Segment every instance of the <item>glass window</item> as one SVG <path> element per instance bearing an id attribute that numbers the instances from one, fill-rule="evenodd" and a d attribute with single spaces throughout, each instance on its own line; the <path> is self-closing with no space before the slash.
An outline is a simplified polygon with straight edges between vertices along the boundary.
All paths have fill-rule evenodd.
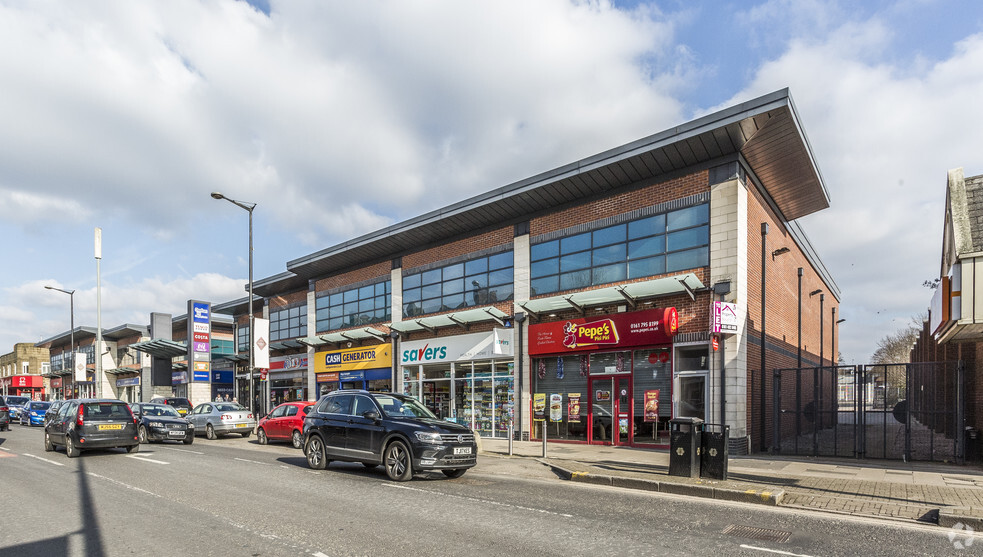
<path id="1" fill-rule="evenodd" d="M 530 272 L 532 277 L 540 277 L 559 273 L 559 258 L 551 258 L 531 263 Z"/>
<path id="2" fill-rule="evenodd" d="M 591 264 L 591 256 L 590 252 L 582 252 L 574 254 L 562 256 L 560 259 L 560 271 L 565 272 L 573 270 L 589 268 Z"/>
<path id="3" fill-rule="evenodd" d="M 488 259 L 489 263 L 488 264 L 490 270 L 505 269 L 503 268 L 512 267 L 514 258 L 513 253 L 510 251 L 490 256 Z"/>
<path id="4" fill-rule="evenodd" d="M 592 243 L 594 247 L 604 246 L 625 241 L 626 227 L 624 224 L 614 226 L 601 229 L 593 232 L 593 239 Z"/>
<path id="5" fill-rule="evenodd" d="M 665 215 L 663 214 L 641 219 L 628 223 L 628 239 L 634 239 L 655 234 L 662 234 L 665 230 Z"/>
<path id="6" fill-rule="evenodd" d="M 667 218 L 667 230 L 677 230 L 702 224 L 707 223 L 709 214 L 708 213 L 709 209 L 708 205 L 699 205 L 696 206 L 668 213 Z"/>
<path id="7" fill-rule="evenodd" d="M 509 251 L 490 256 L 477 258 L 410 276 L 421 276 L 422 289 L 404 288 L 404 314 L 408 316 L 417 316 L 435 312 L 481 305 L 502 300 L 499 296 L 506 295 L 508 300 L 512 295 L 513 269 L 513 253 Z M 498 285 L 507 286 L 504 290 Z M 409 281 L 404 280 L 404 286 Z"/>
<path id="8" fill-rule="evenodd" d="M 590 249 L 591 245 L 591 237 L 590 233 L 581 234 L 561 239 L 560 243 L 561 253 L 570 253 Z"/>
<path id="9" fill-rule="evenodd" d="M 688 229 L 683 231 L 670 233 L 667 237 L 667 250 L 671 252 L 704 245 L 708 242 L 708 230 L 706 226 L 700 226 L 700 227 Z"/>
<path id="10" fill-rule="evenodd" d="M 559 241 L 556 240 L 532 245 L 530 251 L 530 258 L 532 262 L 551 257 L 555 257 L 559 255 Z"/>
<path id="11" fill-rule="evenodd" d="M 402 285 L 404 289 L 418 287 L 421 285 L 421 274 L 415 274 L 411 275 L 403 276 Z"/>
<path id="12" fill-rule="evenodd" d="M 661 274 L 666 272 L 665 261 L 665 256 L 658 256 L 656 257 L 629 261 L 628 266 L 628 278 L 632 279 Z"/>
<path id="13" fill-rule="evenodd" d="M 625 280 L 627 273 L 626 264 L 621 263 L 600 267 L 594 267 L 592 270 L 592 284 L 603 284 Z"/>
<path id="14" fill-rule="evenodd" d="M 469 261 L 465 263 L 465 273 L 470 275 L 487 272 L 488 268 L 488 262 L 486 258 L 481 258 L 475 260 Z"/>
<path id="15" fill-rule="evenodd" d="M 605 265 L 616 262 L 622 262 L 626 260 L 626 244 L 623 243 L 595 249 L 593 252 L 593 259 L 592 263 L 594 267 Z"/>
<path id="16" fill-rule="evenodd" d="M 391 304 L 390 283 L 389 280 L 357 288 L 353 288 L 340 293 L 320 296 L 316 299 L 317 306 L 316 311 L 318 331 L 329 331 L 353 325 L 365 325 L 386 320 L 386 318 L 378 316 L 375 311 L 380 305 L 388 309 Z M 301 312 L 296 326 L 305 331 L 302 336 L 306 336 L 307 320 L 305 308 Z M 404 298 L 411 302 L 420 297 L 420 289 L 404 290 Z M 387 294 L 378 295 L 379 291 Z"/>
<path id="17" fill-rule="evenodd" d="M 464 264 L 455 264 L 443 268 L 443 280 L 446 281 L 463 277 L 464 273 Z"/>
<path id="18" fill-rule="evenodd" d="M 634 241 L 628 243 L 628 259 L 633 260 L 648 257 L 655 255 L 661 254 L 665 252 L 665 237 L 661 235 L 654 236 Z"/>
<path id="19" fill-rule="evenodd" d="M 669 272 L 699 267 L 707 265 L 708 259 L 708 248 L 705 247 L 667 255 L 667 271 Z"/>
<path id="20" fill-rule="evenodd" d="M 584 271 L 578 271 L 561 275 L 560 276 L 560 289 L 563 290 L 577 289 L 586 287 L 590 285 L 591 274 L 589 270 Z"/>
<path id="21" fill-rule="evenodd" d="M 435 269 L 422 273 L 422 281 L 424 285 L 439 283 L 442 277 L 441 269 Z"/>

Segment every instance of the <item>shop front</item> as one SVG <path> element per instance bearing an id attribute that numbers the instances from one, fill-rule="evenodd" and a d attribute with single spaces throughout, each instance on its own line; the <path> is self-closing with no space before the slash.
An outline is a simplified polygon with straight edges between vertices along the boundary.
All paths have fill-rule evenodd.
<path id="1" fill-rule="evenodd" d="M 44 400 L 45 392 L 43 382 L 43 377 L 39 375 L 15 375 L 1 378 L 0 379 L 0 392 L 4 393 L 9 396 L 24 396 L 29 397 L 33 400 Z"/>
<path id="2" fill-rule="evenodd" d="M 404 393 L 418 398 L 440 418 L 467 425 L 482 437 L 507 437 L 509 425 L 514 417 L 514 372 L 513 329 L 495 329 L 489 332 L 406 342 L 400 346 L 400 360 Z"/>
<path id="3" fill-rule="evenodd" d="M 66 377 L 59 376 L 55 377 L 52 377 L 49 384 L 50 388 L 50 396 L 51 400 L 60 400 L 65 398 L 64 391 L 64 385 L 67 381 Z"/>
<path id="4" fill-rule="evenodd" d="M 234 399 L 238 400 L 235 394 L 234 383 L 234 370 L 229 369 L 223 370 L 213 369 L 211 372 L 212 375 L 211 382 L 212 393 L 211 394 L 212 400 L 232 401 Z"/>
<path id="5" fill-rule="evenodd" d="M 130 403 L 138 402 L 140 394 L 140 379 L 139 375 L 133 374 L 127 377 L 120 377 L 116 379 L 115 385 L 117 389 L 119 399 L 125 402 Z"/>
<path id="6" fill-rule="evenodd" d="M 308 388 L 307 384 L 308 368 L 308 358 L 306 354 L 285 356 L 271 357 L 267 380 L 269 384 L 269 403 L 268 410 L 281 403 L 295 401 L 308 401 Z"/>
<path id="7" fill-rule="evenodd" d="M 548 439 L 596 444 L 642 446 L 646 445 L 663 446 L 668 444 L 668 422 L 672 415 L 671 395 L 673 386 L 672 365 L 672 340 L 678 328 L 678 317 L 674 307 L 536 324 L 529 327 L 529 354 L 532 359 L 534 404 L 533 415 L 542 419 L 534 422 L 531 437 L 541 438 L 545 426 Z"/>
<path id="8" fill-rule="evenodd" d="M 388 392 L 392 390 L 392 346 L 388 343 L 334 351 L 317 352 L 315 356 L 315 382 L 318 396 L 340 389 L 359 389 L 373 391 Z"/>

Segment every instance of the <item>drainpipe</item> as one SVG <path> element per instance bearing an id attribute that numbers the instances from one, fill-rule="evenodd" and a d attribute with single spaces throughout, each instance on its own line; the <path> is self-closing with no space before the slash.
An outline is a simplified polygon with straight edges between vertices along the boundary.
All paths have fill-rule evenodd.
<path id="1" fill-rule="evenodd" d="M 761 333 L 760 359 L 761 379 L 761 448 L 763 452 L 766 448 L 765 434 L 766 428 L 766 379 L 765 330 L 766 286 L 766 255 L 767 251 L 766 242 L 768 231 L 768 223 L 761 223 L 761 325 L 760 329 Z"/>

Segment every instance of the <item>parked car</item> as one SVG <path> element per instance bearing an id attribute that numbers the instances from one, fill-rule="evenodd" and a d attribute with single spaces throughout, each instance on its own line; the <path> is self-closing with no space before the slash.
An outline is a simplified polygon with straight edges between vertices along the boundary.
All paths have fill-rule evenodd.
<path id="1" fill-rule="evenodd" d="M 324 395 L 310 412 L 305 420 L 304 452 L 310 468 L 324 470 L 331 460 L 359 462 L 368 467 L 383 465 L 389 478 L 395 481 L 409 481 L 416 472 L 439 470 L 448 477 L 457 478 L 476 465 L 477 448 L 474 433 L 463 425 L 441 420 L 416 399 L 401 394 L 343 390 Z"/>
<path id="2" fill-rule="evenodd" d="M 180 441 L 186 444 L 192 444 L 194 440 L 194 427 L 189 420 L 181 416 L 175 408 L 169 405 L 150 403 L 137 403 L 129 405 L 138 423 L 138 438 L 141 443 L 169 440 Z"/>
<path id="3" fill-rule="evenodd" d="M 0 396 L 0 431 L 9 430 L 10 419 L 9 412 L 9 407 L 8 407 L 4 397 Z"/>
<path id="4" fill-rule="evenodd" d="M 192 405 L 188 398 L 181 397 L 153 396 L 149 402 L 157 404 L 165 404 L 174 407 L 181 416 L 185 416 L 192 411 Z"/>
<path id="5" fill-rule="evenodd" d="M 129 453 L 137 452 L 139 448 L 138 429 L 137 422 L 127 404 L 121 400 L 111 399 L 74 399 L 61 406 L 56 416 L 49 421 L 45 427 L 44 443 L 46 451 L 53 451 L 59 446 L 64 446 L 68 457 L 74 458 L 80 455 L 82 450 L 123 447 Z"/>
<path id="6" fill-rule="evenodd" d="M 207 439 L 214 440 L 221 434 L 236 433 L 245 438 L 250 436 L 256 423 L 252 413 L 246 408 L 237 403 L 231 402 L 209 402 L 200 404 L 194 408 L 188 416 L 188 418 L 194 426 L 196 436 L 204 433 Z"/>
<path id="7" fill-rule="evenodd" d="M 19 415 L 19 424 L 31 426 L 38 425 L 43 425 L 45 416 L 51 404 L 50 402 L 44 401 L 32 401 L 26 403 Z"/>
<path id="8" fill-rule="evenodd" d="M 65 400 L 57 400 L 51 402 L 49 407 L 46 413 L 45 412 L 44 420 L 42 425 L 46 425 L 58 412 L 61 406 L 68 402 Z"/>
<path id="9" fill-rule="evenodd" d="M 260 444 L 264 445 L 273 440 L 291 441 L 293 447 L 299 449 L 303 448 L 303 432 L 304 420 L 310 410 L 316 402 L 312 401 L 297 401 L 280 404 L 267 415 L 260 419 L 257 428 L 257 439 Z"/>
<path id="10" fill-rule="evenodd" d="M 9 414 L 9 419 L 12 421 L 16 420 L 19 421 L 21 412 L 23 411 L 23 407 L 31 400 L 30 397 L 22 396 L 10 395 L 6 397 Z"/>

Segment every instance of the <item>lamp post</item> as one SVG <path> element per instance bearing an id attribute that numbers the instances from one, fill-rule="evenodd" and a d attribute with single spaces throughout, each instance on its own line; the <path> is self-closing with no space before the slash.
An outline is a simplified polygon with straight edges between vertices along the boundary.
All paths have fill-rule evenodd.
<path id="1" fill-rule="evenodd" d="M 43 287 L 46 289 L 58 291 L 70 295 L 70 351 L 72 363 L 71 371 L 74 385 L 74 361 L 75 357 L 74 344 L 74 296 L 75 290 L 66 290 L 50 286 Z"/>
<path id="2" fill-rule="evenodd" d="M 224 199 L 248 212 L 248 308 L 249 330 L 249 404 L 250 410 L 255 416 L 256 412 L 254 392 L 254 355 L 255 333 L 253 309 L 253 240 L 252 217 L 256 203 L 241 202 L 227 197 L 219 192 L 211 192 L 211 197 L 218 200 Z"/>

